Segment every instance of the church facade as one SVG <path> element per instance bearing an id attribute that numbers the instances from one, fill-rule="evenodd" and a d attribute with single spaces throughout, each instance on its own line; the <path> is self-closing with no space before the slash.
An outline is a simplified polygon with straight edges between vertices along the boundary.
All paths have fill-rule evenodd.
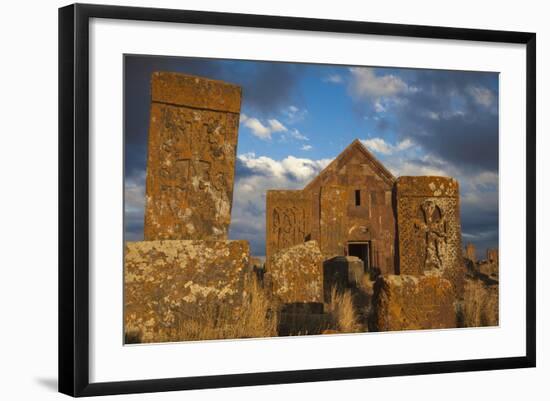
<path id="1" fill-rule="evenodd" d="M 266 260 L 269 264 L 270 257 L 279 250 L 311 240 L 316 240 L 325 259 L 337 256 L 356 256 L 363 260 L 366 271 L 376 271 L 383 274 L 396 274 L 398 269 L 396 198 L 394 190 L 396 179 L 364 146 L 359 140 L 355 140 L 316 177 L 301 190 L 268 190 L 266 197 Z"/>

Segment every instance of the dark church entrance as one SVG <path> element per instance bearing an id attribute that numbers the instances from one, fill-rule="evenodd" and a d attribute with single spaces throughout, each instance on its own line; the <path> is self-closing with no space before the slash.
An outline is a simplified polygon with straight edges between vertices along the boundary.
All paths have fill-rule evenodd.
<path id="1" fill-rule="evenodd" d="M 348 243 L 348 256 L 355 256 L 359 258 L 363 261 L 364 265 L 365 272 L 369 272 L 371 267 L 370 258 L 370 241 L 365 242 L 352 242 Z"/>

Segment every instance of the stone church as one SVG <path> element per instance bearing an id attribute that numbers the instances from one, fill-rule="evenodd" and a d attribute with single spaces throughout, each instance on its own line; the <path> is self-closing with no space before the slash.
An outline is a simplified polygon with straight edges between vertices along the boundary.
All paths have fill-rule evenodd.
<path id="1" fill-rule="evenodd" d="M 359 140 L 355 140 L 339 155 L 315 178 L 301 190 L 268 190 L 266 198 L 266 216 L 267 222 L 266 245 L 266 262 L 276 251 L 311 240 L 316 240 L 324 257 L 328 259 L 337 256 L 356 256 L 363 260 L 366 271 L 376 271 L 383 274 L 396 274 L 398 268 L 396 210 L 394 190 L 396 179 L 387 168 L 371 154 Z"/>

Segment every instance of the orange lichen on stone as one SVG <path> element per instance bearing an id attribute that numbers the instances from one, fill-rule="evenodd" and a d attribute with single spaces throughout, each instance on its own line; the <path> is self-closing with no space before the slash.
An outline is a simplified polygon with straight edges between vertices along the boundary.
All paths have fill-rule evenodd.
<path id="1" fill-rule="evenodd" d="M 452 328 L 457 326 L 452 285 L 449 281 L 436 274 L 421 276 L 399 275 L 380 276 L 375 283 L 372 305 L 372 313 L 369 326 L 371 331 L 386 331 L 430 329 Z"/>
<path id="2" fill-rule="evenodd" d="M 146 185 L 146 199 L 144 233 L 145 240 L 226 240 L 231 215 L 241 91 L 239 87 L 228 83 L 168 72 L 155 72 L 152 77 L 151 88 L 152 93 L 151 102 Z"/>
<path id="3" fill-rule="evenodd" d="M 177 331 L 179 323 L 188 317 L 199 316 L 199 310 L 207 305 L 223 303 L 234 307 L 235 316 L 238 317 L 240 306 L 244 296 L 243 286 L 249 269 L 249 247 L 247 241 L 188 241 L 172 240 L 161 241 L 127 242 L 125 252 L 124 295 L 125 309 L 125 331 L 134 333 L 139 338 L 139 342 L 156 342 L 160 339 L 173 337 Z"/>
<path id="4" fill-rule="evenodd" d="M 151 94 L 151 100 L 155 102 L 190 107 L 198 109 L 206 109 L 224 112 L 239 113 L 241 105 L 241 89 L 239 86 L 222 81 L 209 79 L 185 74 L 169 72 L 154 72 L 152 77 Z"/>
<path id="5" fill-rule="evenodd" d="M 323 303 L 323 280 L 322 265 L 323 257 L 316 241 L 309 241 L 302 244 L 283 249 L 272 255 L 266 270 L 266 274 L 272 288 L 273 295 L 282 303 Z"/>

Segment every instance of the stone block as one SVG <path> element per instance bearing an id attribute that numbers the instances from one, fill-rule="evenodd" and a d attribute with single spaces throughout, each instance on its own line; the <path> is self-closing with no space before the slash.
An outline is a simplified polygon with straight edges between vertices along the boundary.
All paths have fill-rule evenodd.
<path id="1" fill-rule="evenodd" d="M 273 295 L 281 302 L 285 304 L 300 303 L 323 303 L 323 278 L 322 265 L 323 257 L 316 241 L 309 241 L 302 244 L 293 246 L 279 251 L 272 255 L 266 269 L 266 273 L 269 277 L 269 282 L 272 288 Z"/>
<path id="2" fill-rule="evenodd" d="M 152 74 L 151 89 L 151 100 L 146 185 L 146 197 L 144 235 L 145 240 L 226 240 L 230 222 L 241 95 L 240 87 L 228 83 L 181 74 L 165 72 L 156 72 Z"/>
<path id="3" fill-rule="evenodd" d="M 454 178 L 430 176 L 421 176 L 419 177 L 399 177 L 396 184 L 399 251 L 399 273 L 407 275 L 420 275 L 430 272 L 439 272 L 452 283 L 456 296 L 462 298 L 465 272 L 463 267 L 459 202 L 459 183 Z"/>
<path id="4" fill-rule="evenodd" d="M 457 320 L 454 303 L 455 299 L 451 282 L 437 274 L 429 274 L 422 276 L 400 275 L 389 275 L 379 276 L 374 286 L 372 313 L 370 317 L 369 326 L 369 331 L 388 331 L 449 328 L 457 327 Z"/>
<path id="5" fill-rule="evenodd" d="M 243 287 L 249 268 L 249 246 L 247 241 L 212 241 L 171 240 L 159 241 L 126 242 L 125 254 L 124 294 L 125 310 L 125 332 L 138 333 L 139 342 L 160 342 L 167 338 L 173 338 L 181 322 L 197 316 L 200 309 L 208 306 L 225 305 L 233 306 L 237 317 L 244 295 Z"/>

